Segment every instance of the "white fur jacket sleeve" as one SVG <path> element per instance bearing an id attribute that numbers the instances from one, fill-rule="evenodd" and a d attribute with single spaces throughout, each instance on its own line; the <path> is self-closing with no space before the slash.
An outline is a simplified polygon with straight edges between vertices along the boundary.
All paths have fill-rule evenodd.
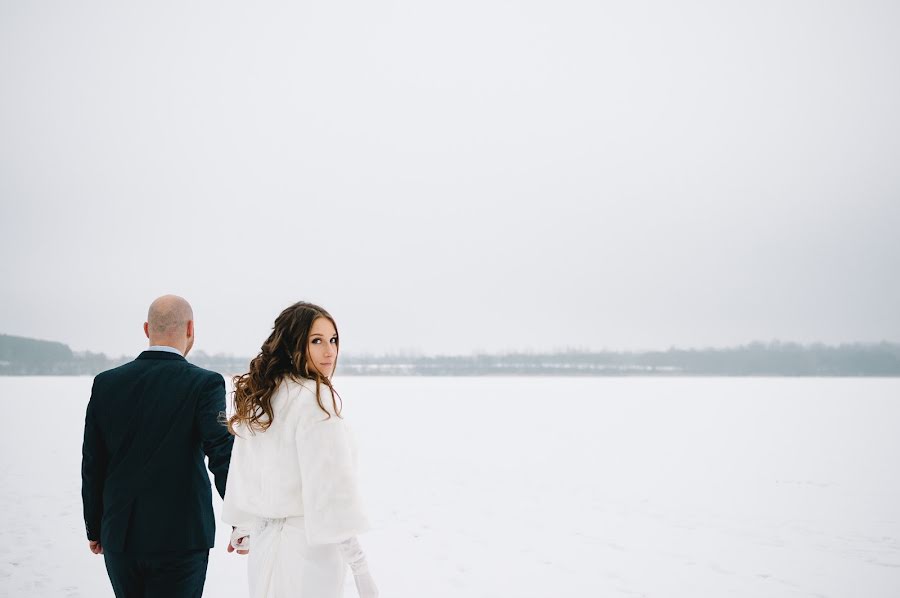
<path id="1" fill-rule="evenodd" d="M 329 412 L 328 416 L 314 403 L 314 409 L 305 409 L 296 431 L 296 447 L 300 472 L 305 526 L 308 543 L 313 544 L 339 543 L 366 530 L 368 524 L 363 508 L 357 481 L 357 447 L 347 422 L 335 414 L 327 387 L 321 387 L 322 403 Z"/>

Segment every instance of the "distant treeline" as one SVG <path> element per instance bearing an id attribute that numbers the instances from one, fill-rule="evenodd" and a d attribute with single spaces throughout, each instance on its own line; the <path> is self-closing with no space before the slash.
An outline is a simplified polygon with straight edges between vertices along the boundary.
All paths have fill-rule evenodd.
<path id="1" fill-rule="evenodd" d="M 76 353 L 63 343 L 0 334 L 0 375 L 91 375 L 118 364 L 101 353 L 82 352 Z"/>
<path id="2" fill-rule="evenodd" d="M 513 353 L 464 356 L 376 356 L 342 355 L 339 361 L 339 375 L 415 375 L 438 376 L 527 375 L 600 376 L 900 376 L 900 344 L 891 343 L 826 345 L 820 344 L 805 345 L 775 341 L 766 343 L 756 342 L 734 348 L 670 349 L 665 351 L 601 352 L 573 351 L 550 353 Z M 65 344 L 0 334 L 0 375 L 92 375 L 131 360 L 133 356 L 110 358 L 101 353 L 74 352 Z M 230 375 L 247 371 L 250 358 L 207 354 L 201 351 L 190 353 L 189 360 L 200 366 Z"/>
<path id="3" fill-rule="evenodd" d="M 613 351 L 592 352 L 580 351 L 549 353 L 518 353 L 404 358 L 379 356 L 343 358 L 339 364 L 343 373 L 370 375 L 386 374 L 429 375 L 551 375 L 584 376 L 626 376 L 630 375 L 685 376 L 900 376 L 900 344 L 882 342 L 877 344 L 806 345 L 775 341 L 767 343 L 757 342 L 733 348 L 678 349 L 674 348 L 664 351 L 617 352 Z"/>

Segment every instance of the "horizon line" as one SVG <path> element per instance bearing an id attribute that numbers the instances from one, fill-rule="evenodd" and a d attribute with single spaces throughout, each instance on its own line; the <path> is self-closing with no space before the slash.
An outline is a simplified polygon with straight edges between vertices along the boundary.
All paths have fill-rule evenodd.
<path id="1" fill-rule="evenodd" d="M 609 353 L 626 354 L 651 353 L 662 353 L 672 351 L 724 351 L 759 346 L 770 348 L 776 346 L 791 346 L 805 349 L 814 348 L 826 348 L 890 346 L 900 347 L 900 341 L 883 339 L 876 341 L 843 341 L 836 343 L 828 343 L 820 341 L 803 342 L 773 338 L 769 340 L 761 340 L 757 339 L 738 344 L 726 345 L 708 345 L 680 346 L 673 343 L 666 348 L 617 349 L 605 347 L 600 349 L 581 346 L 549 349 L 506 349 L 494 351 L 486 351 L 474 350 L 467 353 L 439 352 L 430 352 L 412 349 L 389 350 L 378 353 L 369 351 L 349 352 L 345 355 L 353 357 L 400 357 L 435 358 L 489 356 L 591 354 Z M 111 359 L 129 357 L 125 352 L 119 355 L 87 349 L 81 350 L 72 349 L 69 344 L 61 341 L 36 338 L 4 333 L 0 333 L 0 336 L 4 336 L 49 343 L 57 343 L 68 347 L 74 354 L 87 353 L 106 356 Z M 214 352 L 200 347 L 191 352 L 196 355 L 201 354 L 211 357 L 236 358 L 252 358 L 256 353 L 245 355 L 232 352 L 220 351 Z M 140 351 L 147 350 L 141 347 Z"/>

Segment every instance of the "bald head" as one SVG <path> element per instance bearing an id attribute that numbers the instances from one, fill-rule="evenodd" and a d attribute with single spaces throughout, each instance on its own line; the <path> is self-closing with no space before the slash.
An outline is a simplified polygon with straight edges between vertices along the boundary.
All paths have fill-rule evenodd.
<path id="1" fill-rule="evenodd" d="M 191 306 L 184 298 L 174 295 L 164 295 L 153 301 L 149 307 L 147 321 L 144 325 L 145 333 L 149 339 L 151 345 L 164 345 L 176 348 L 186 355 L 193 343 L 193 314 Z"/>

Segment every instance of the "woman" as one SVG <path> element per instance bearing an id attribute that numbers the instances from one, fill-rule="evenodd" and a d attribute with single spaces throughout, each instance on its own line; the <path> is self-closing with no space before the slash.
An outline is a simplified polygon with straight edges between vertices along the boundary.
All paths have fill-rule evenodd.
<path id="1" fill-rule="evenodd" d="M 234 413 L 227 422 L 235 438 L 222 515 L 224 521 L 235 527 L 229 549 L 244 554 L 249 550 L 248 574 L 251 598 L 341 598 L 347 565 L 352 569 L 360 598 L 375 598 L 378 594 L 356 536 L 367 528 L 356 483 L 356 447 L 340 411 L 340 399 L 331 382 L 339 351 L 339 339 L 334 319 L 321 307 L 300 301 L 284 310 L 275 321 L 272 332 L 246 374 L 234 377 Z"/>

